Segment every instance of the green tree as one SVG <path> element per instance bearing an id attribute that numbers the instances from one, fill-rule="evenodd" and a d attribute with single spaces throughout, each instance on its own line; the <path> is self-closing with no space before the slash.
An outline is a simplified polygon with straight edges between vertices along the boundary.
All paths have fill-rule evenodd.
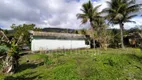
<path id="1" fill-rule="evenodd" d="M 99 43 L 100 48 L 107 49 L 108 45 L 109 42 L 111 37 L 110 33 L 111 32 L 107 30 L 108 26 L 105 21 L 105 18 L 104 18 L 100 16 L 99 18 L 94 19 L 94 24 L 92 24 L 96 27 L 94 27 L 96 31 L 95 32 L 95 38 Z"/>
<path id="2" fill-rule="evenodd" d="M 94 48 L 95 48 L 95 44 L 94 35 L 94 27 L 96 27 L 92 24 L 94 24 L 94 19 L 98 18 L 100 16 L 101 12 L 98 12 L 98 9 L 101 5 L 94 7 L 93 6 L 93 5 L 90 0 L 89 1 L 89 2 L 83 4 L 82 7 L 81 11 L 84 13 L 81 13 L 77 14 L 77 18 L 80 19 L 82 19 L 81 23 L 84 24 L 88 22 L 89 20 L 93 34 L 92 32 L 91 35 L 93 39 Z"/>
<path id="3" fill-rule="evenodd" d="M 112 39 L 111 38 L 109 47 L 113 48 L 117 48 L 120 47 L 119 42 L 120 44 L 120 35 L 119 37 L 120 33 L 120 30 L 116 29 L 111 29 L 108 31 L 111 31 L 111 35 Z"/>
<path id="4" fill-rule="evenodd" d="M 86 35 L 87 35 L 87 31 L 84 29 L 82 29 L 80 30 L 81 34 Z"/>
<path id="5" fill-rule="evenodd" d="M 79 34 L 79 31 L 77 30 L 74 31 L 75 34 Z"/>
<path id="6" fill-rule="evenodd" d="M 141 33 L 141 30 L 139 28 L 135 27 L 133 28 L 132 28 L 128 30 L 127 29 L 127 34 L 136 32 Z"/>
<path id="7" fill-rule="evenodd" d="M 105 9 L 104 8 L 104 12 L 107 12 L 108 13 L 107 18 L 108 19 L 110 23 L 115 24 L 119 24 L 121 32 L 121 47 L 124 48 L 123 35 L 124 23 L 129 22 L 135 22 L 130 20 L 130 19 L 138 15 L 136 14 L 140 9 L 141 4 L 136 4 L 136 1 L 134 0 L 111 0 L 110 2 L 108 1 L 107 3 L 109 7 Z"/>
<path id="8" fill-rule="evenodd" d="M 14 31 L 14 38 L 18 39 L 20 35 L 19 34 L 23 33 L 24 36 L 23 37 L 22 43 L 25 44 L 30 45 L 30 37 L 29 30 L 41 30 L 38 28 L 36 28 L 34 24 L 25 24 L 16 26 L 14 23 L 11 27 Z"/>
<path id="9" fill-rule="evenodd" d="M 6 35 L 5 35 L 3 31 L 0 31 L 2 36 L 7 39 L 2 42 L 5 42 L 5 44 L 8 44 L 8 51 L 4 51 L 7 53 L 6 56 L 3 57 L 3 73 L 13 73 L 17 70 L 19 63 L 18 61 L 20 57 L 19 55 L 20 49 L 20 44 L 19 44 L 23 39 L 22 40 L 23 36 L 23 35 L 24 34 L 20 33 L 20 37 L 16 40 L 14 38 L 11 40 L 8 39 Z"/>

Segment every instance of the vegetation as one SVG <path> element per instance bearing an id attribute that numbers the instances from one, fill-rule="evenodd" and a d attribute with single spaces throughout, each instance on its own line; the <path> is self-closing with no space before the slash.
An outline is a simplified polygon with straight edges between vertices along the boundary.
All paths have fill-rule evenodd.
<path id="1" fill-rule="evenodd" d="M 1 45 L 0 48 L 0 57 L 4 55 L 6 55 L 7 51 L 8 51 L 8 47 L 4 45 Z"/>
<path id="2" fill-rule="evenodd" d="M 95 47 L 95 43 L 94 34 L 94 30 L 96 26 L 93 25 L 96 23 L 94 23 L 96 19 L 98 19 L 100 16 L 101 12 L 98 12 L 98 7 L 99 9 L 100 5 L 95 7 L 94 9 L 92 2 L 91 4 L 91 1 L 88 2 L 83 4 L 82 7 L 81 11 L 84 13 L 81 13 L 77 14 L 77 18 L 80 19 L 82 19 L 81 23 L 84 24 L 88 22 L 89 20 L 91 27 L 92 33 L 90 35 L 93 39 L 94 49 Z"/>
<path id="3" fill-rule="evenodd" d="M 114 79 L 123 80 L 140 80 L 142 79 L 141 74 L 142 76 L 142 55 L 140 49 L 135 49 L 127 48 L 126 50 L 116 49 L 108 49 L 107 51 L 105 50 L 97 49 L 97 53 L 98 52 L 102 54 L 94 54 L 94 50 L 77 50 L 64 52 L 52 53 L 53 52 L 46 54 L 31 54 L 25 55 L 20 58 L 20 66 L 18 69 L 17 73 L 16 73 L 12 75 L 0 75 L 0 78 L 6 80 L 40 80 L 66 80 L 81 80 L 79 79 L 88 80 L 116 80 Z M 46 65 L 46 60 L 40 56 L 48 56 L 48 62 Z"/>
<path id="4" fill-rule="evenodd" d="M 93 29 L 97 30 L 94 32 L 95 40 L 97 40 L 99 42 L 100 46 L 100 48 L 107 49 L 107 48 L 109 44 L 109 42 L 111 38 L 111 31 L 109 31 L 107 30 L 108 26 L 105 22 L 105 19 L 102 17 L 98 17 L 100 18 L 94 19 L 94 24 L 92 24 L 96 27 Z"/>
<path id="5" fill-rule="evenodd" d="M 18 40 L 17 40 L 13 38 L 10 40 L 8 38 L 3 32 L 4 31 L 1 31 L 2 35 L 3 36 L 1 40 L 3 45 L 4 45 L 6 46 L 1 46 L 1 55 L 2 53 L 1 57 L 2 55 L 1 59 L 2 61 L 0 62 L 4 64 L 2 64 L 3 68 L 2 72 L 5 73 L 14 73 L 17 69 L 19 65 L 19 61 L 17 60 L 21 57 L 19 57 L 20 49 L 20 45 L 19 45 L 22 40 L 23 36 L 23 34 L 21 34 Z M 8 40 L 3 40 L 6 39 Z"/>
<path id="6" fill-rule="evenodd" d="M 124 23 L 129 22 L 135 22 L 130 20 L 130 19 L 138 15 L 135 14 L 140 10 L 141 4 L 136 4 L 136 1 L 134 0 L 112 0 L 109 2 L 107 2 L 109 6 L 109 8 L 107 8 L 103 11 L 108 13 L 107 18 L 108 19 L 110 23 L 115 24 L 119 24 L 120 25 L 120 29 L 121 31 L 120 30 L 121 34 L 121 47 L 124 48 L 123 35 Z"/>
<path id="7" fill-rule="evenodd" d="M 10 27 L 14 30 L 14 32 L 12 36 L 13 37 L 14 37 L 17 41 L 18 39 L 19 38 L 21 33 L 23 33 L 23 38 L 22 43 L 27 45 L 30 46 L 30 36 L 29 31 L 32 30 L 38 30 L 39 32 L 40 29 L 35 27 L 35 25 L 33 24 L 28 24 L 18 25 L 18 26 L 14 24 Z"/>
<path id="8" fill-rule="evenodd" d="M 141 4 L 136 4 L 136 1 L 134 0 L 112 0 L 110 1 L 111 2 L 107 1 L 109 7 L 105 9 L 101 12 L 98 12 L 98 8 L 102 5 L 97 6 L 94 8 L 92 3 L 90 2 L 92 1 L 88 1 L 88 2 L 83 4 L 82 7 L 81 11 L 84 13 L 81 13 L 77 14 L 77 18 L 82 19 L 81 23 L 83 24 L 88 22 L 89 20 L 91 27 L 92 31 L 91 35 L 93 39 L 96 38 L 94 39 L 98 39 L 99 43 L 103 45 L 107 43 L 109 41 L 110 35 L 108 39 L 108 36 L 109 34 L 106 30 L 106 26 L 107 26 L 103 17 L 103 16 L 100 15 L 103 13 L 107 13 L 106 19 L 110 22 L 108 23 L 115 24 L 119 24 L 120 26 L 121 34 L 120 32 L 121 38 L 121 47 L 124 48 L 124 38 L 123 34 L 124 36 L 123 30 L 124 32 L 124 23 L 129 22 L 135 22 L 130 20 L 130 19 L 138 15 L 135 14 L 140 10 Z M 107 35 L 104 36 L 107 36 L 106 38 L 102 37 L 105 35 L 103 34 L 107 34 Z M 104 33 L 100 33 L 100 30 L 104 30 L 102 32 Z M 94 44 L 96 42 L 93 40 Z M 98 37 L 93 37 L 96 36 Z M 94 31 L 95 29 L 95 33 Z M 102 39 L 103 38 L 105 39 Z M 95 44 L 94 45 L 95 47 Z"/>
<path id="9" fill-rule="evenodd" d="M 119 37 L 120 33 L 120 30 L 116 29 L 111 29 L 113 30 L 109 30 L 111 31 L 111 35 L 112 39 L 111 38 L 109 47 L 114 48 L 120 48 L 119 42 L 120 44 L 120 35 Z M 127 32 L 127 31 L 126 30 L 126 32 Z"/>
<path id="10" fill-rule="evenodd" d="M 88 2 L 83 4 L 81 9 L 82 13 L 77 14 L 77 19 L 81 19 L 81 23 L 84 24 L 90 21 L 91 30 L 82 29 L 82 30 L 61 29 L 43 28 L 45 29 L 36 28 L 34 24 L 30 24 L 16 25 L 14 23 L 11 27 L 12 30 L 4 30 L 0 29 L 0 80 L 57 80 L 94 80 L 92 79 L 99 80 L 141 80 L 142 70 L 142 33 L 142 29 L 137 28 L 133 28 L 129 30 L 124 30 L 124 24 L 127 22 L 135 22 L 129 20 L 136 16 L 136 13 L 140 10 L 141 4 L 136 4 L 136 0 L 112 0 L 108 2 L 109 7 L 99 12 L 98 10 L 101 5 L 94 7 L 90 0 Z M 95 50 L 92 49 L 74 50 L 67 51 L 63 50 L 60 52 L 54 53 L 56 52 L 50 52 L 46 54 L 41 53 L 31 54 L 20 54 L 22 51 L 22 46 L 26 45 L 30 46 L 30 37 L 29 30 L 56 32 L 71 33 L 82 34 L 86 36 L 86 42 L 92 46 L 92 42 Z M 119 49 L 119 48 L 121 44 L 121 48 L 124 48 L 124 43 L 126 42 L 130 43 L 129 40 L 134 43 L 138 45 L 133 48 Z M 120 31 L 116 29 L 108 29 L 109 25 L 105 22 L 109 22 L 111 24 L 120 24 Z M 107 13 L 107 16 L 105 17 L 100 14 Z M 96 48 L 97 42 L 100 48 Z M 131 48 L 130 44 L 126 44 Z M 111 49 L 113 48 L 118 48 L 118 49 Z M 123 39 L 127 39 L 126 41 Z"/>

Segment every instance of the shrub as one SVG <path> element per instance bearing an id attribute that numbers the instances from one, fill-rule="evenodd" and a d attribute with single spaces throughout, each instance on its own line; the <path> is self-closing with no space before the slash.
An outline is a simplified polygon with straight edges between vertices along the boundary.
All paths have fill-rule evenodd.
<path id="1" fill-rule="evenodd" d="M 142 41 L 139 46 L 140 46 L 141 52 L 142 50 Z"/>
<path id="2" fill-rule="evenodd" d="M 52 63 L 49 59 L 49 57 L 45 54 L 39 54 L 39 56 L 38 54 L 39 58 L 43 60 L 44 64 L 44 65 L 48 65 Z"/>
<path id="3" fill-rule="evenodd" d="M 5 46 L 1 45 L 3 46 L 0 46 L 0 56 L 5 55 L 7 53 L 8 49 L 8 47 L 4 45 Z"/>

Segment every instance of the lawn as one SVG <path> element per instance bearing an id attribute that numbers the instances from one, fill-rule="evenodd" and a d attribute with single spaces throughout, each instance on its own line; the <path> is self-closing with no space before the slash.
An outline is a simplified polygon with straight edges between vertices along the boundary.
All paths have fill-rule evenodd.
<path id="1" fill-rule="evenodd" d="M 53 52 L 46 54 L 37 54 L 39 53 L 33 54 L 29 54 L 25 55 L 20 58 L 20 65 L 19 69 L 16 73 L 12 75 L 8 75 L 0 74 L 0 80 L 142 80 L 142 51 L 141 53 L 140 49 L 133 49 L 129 48 L 124 50 L 120 49 L 108 49 L 107 51 L 105 50 L 98 49 L 94 51 L 94 49 L 82 50 L 76 50 L 63 52 L 63 51 L 57 53 Z"/>

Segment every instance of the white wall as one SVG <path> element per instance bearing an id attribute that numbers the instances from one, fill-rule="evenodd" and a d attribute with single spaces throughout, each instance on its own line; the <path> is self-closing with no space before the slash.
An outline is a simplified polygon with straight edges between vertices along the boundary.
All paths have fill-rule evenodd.
<path id="1" fill-rule="evenodd" d="M 47 39 L 33 39 L 31 43 L 31 47 L 32 51 L 47 50 L 62 49 L 70 49 L 85 48 L 89 48 L 90 46 L 85 44 L 85 40 L 61 40 Z"/>

